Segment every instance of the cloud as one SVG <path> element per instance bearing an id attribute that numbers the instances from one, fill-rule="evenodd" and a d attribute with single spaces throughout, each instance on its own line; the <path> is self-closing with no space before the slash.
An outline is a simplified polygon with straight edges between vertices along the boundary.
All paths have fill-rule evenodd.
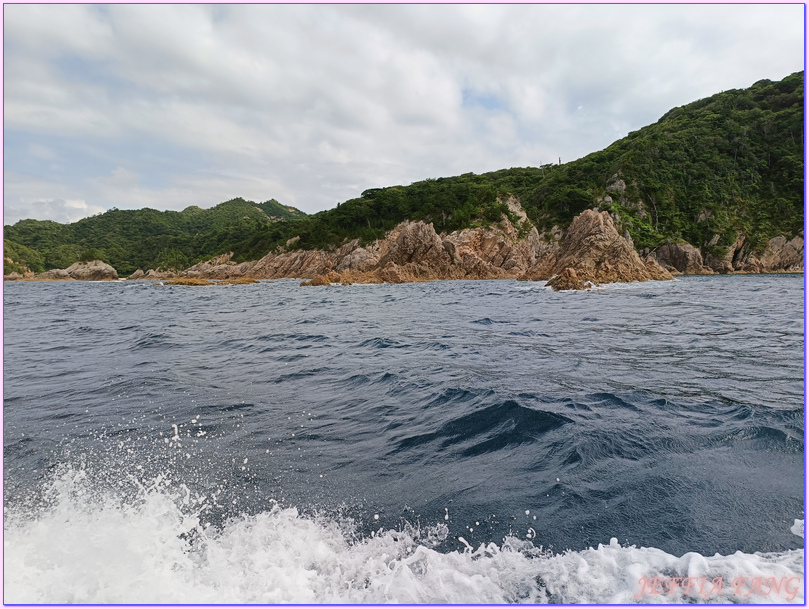
<path id="1" fill-rule="evenodd" d="M 4 224 L 15 224 L 18 220 L 26 218 L 47 219 L 62 223 L 70 223 L 106 211 L 104 207 L 89 205 L 84 200 L 40 199 L 28 200 L 22 199 L 3 205 Z"/>
<path id="2" fill-rule="evenodd" d="M 8 5 L 5 12 L 5 110 L 6 206 L 22 214 L 62 213 L 34 201 L 86 201 L 89 208 L 148 206 L 167 210 L 194 204 L 206 207 L 236 196 L 265 200 L 272 197 L 310 212 L 328 208 L 370 187 L 406 183 L 421 179 L 579 158 L 656 119 L 672 107 L 730 88 L 746 87 L 762 78 L 779 79 L 803 67 L 803 13 L 800 5 L 412 5 L 301 6 L 289 5 Z"/>

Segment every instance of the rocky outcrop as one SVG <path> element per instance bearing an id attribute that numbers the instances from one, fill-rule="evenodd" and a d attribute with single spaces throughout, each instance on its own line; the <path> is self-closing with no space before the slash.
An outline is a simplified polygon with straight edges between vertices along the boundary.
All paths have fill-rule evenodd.
<path id="1" fill-rule="evenodd" d="M 302 282 L 300 286 L 319 286 L 330 285 L 334 283 L 341 283 L 343 279 L 341 275 L 334 271 L 328 271 L 330 272 L 317 276 L 310 280 Z"/>
<path id="2" fill-rule="evenodd" d="M 118 276 L 117 271 L 111 266 L 99 260 L 95 260 L 87 262 L 77 262 L 65 269 L 70 278 L 77 280 L 96 281 L 102 281 L 117 280 Z"/>
<path id="3" fill-rule="evenodd" d="M 488 228 L 465 229 L 447 234 L 437 233 L 432 223 L 407 221 L 398 225 L 384 238 L 363 246 L 354 240 L 332 250 L 286 251 L 282 249 L 270 253 L 244 271 L 245 275 L 264 279 L 295 277 L 317 280 L 305 285 L 322 285 L 334 283 L 371 283 L 384 282 L 397 283 L 441 279 L 488 279 L 516 277 L 536 263 L 538 256 L 545 256 L 559 247 L 546 243 L 529 222 L 521 227 L 528 234 L 520 238 L 520 231 L 505 215 L 501 222 Z M 505 202 L 521 223 L 527 222 L 527 217 L 516 199 L 511 198 Z M 215 277 L 213 269 L 215 265 L 204 268 L 198 265 L 187 272 L 198 270 L 206 276 Z M 336 281 L 329 273 L 338 273 L 342 279 Z"/>
<path id="4" fill-rule="evenodd" d="M 379 261 L 378 257 L 364 247 L 357 247 L 346 255 L 342 259 L 336 270 L 340 273 L 347 271 L 352 271 L 365 272 L 369 271 L 378 265 Z"/>
<path id="5" fill-rule="evenodd" d="M 548 281 L 547 285 L 551 287 L 556 291 L 565 290 L 582 290 L 587 289 L 593 285 L 591 283 L 587 283 L 579 278 L 577 273 L 573 268 L 567 267 L 560 273 L 554 276 Z"/>
<path id="6" fill-rule="evenodd" d="M 734 270 L 759 273 L 774 272 L 804 272 L 804 241 L 803 236 L 797 236 L 790 240 L 783 236 L 778 236 L 769 240 L 763 252 L 756 256 L 751 255 L 739 260 Z"/>
<path id="7" fill-rule="evenodd" d="M 53 269 L 37 274 L 36 278 L 42 280 L 74 280 L 75 278 L 70 276 L 66 269 Z"/>
<path id="8" fill-rule="evenodd" d="M 391 264 L 402 266 L 409 264 L 429 266 L 439 268 L 448 268 L 452 262 L 451 258 L 441 239 L 435 231 L 433 225 L 421 222 L 406 222 L 401 225 L 399 234 L 377 264 L 381 267 L 385 267 Z"/>
<path id="9" fill-rule="evenodd" d="M 32 277 L 26 277 L 26 279 L 43 281 L 66 280 L 103 281 L 117 280 L 118 276 L 117 271 L 111 266 L 99 260 L 95 260 L 88 262 L 77 262 L 65 269 L 53 269 L 37 274 Z"/>
<path id="10" fill-rule="evenodd" d="M 763 249 L 754 252 L 744 234 L 738 233 L 735 242 L 729 247 L 717 253 L 705 255 L 705 264 L 717 272 L 722 273 L 740 272 L 751 273 L 804 272 L 804 238 L 802 233 L 790 239 L 782 235 L 771 238 Z M 717 235 L 707 245 L 715 252 L 719 236 Z"/>
<path id="11" fill-rule="evenodd" d="M 715 272 L 710 268 L 705 266 L 703 260 L 702 254 L 699 249 L 687 243 L 669 243 L 665 244 L 649 254 L 649 256 L 664 268 L 670 272 L 676 272 L 686 274 L 712 274 Z"/>
<path id="12" fill-rule="evenodd" d="M 126 279 L 131 280 L 160 280 L 173 279 L 177 277 L 176 273 L 169 271 L 163 271 L 151 269 L 144 273 L 140 268 Z"/>
<path id="13" fill-rule="evenodd" d="M 293 250 L 298 240 L 294 238 L 257 261 L 236 264 L 229 253 L 195 265 L 175 276 L 221 280 L 238 278 L 269 279 L 292 277 L 306 279 L 301 285 L 314 286 L 360 283 L 397 283 L 443 279 L 487 279 L 516 278 L 526 280 L 547 280 L 554 289 L 580 289 L 602 283 L 672 279 L 671 273 L 712 273 L 700 250 L 686 243 L 669 243 L 651 252 L 644 261 L 635 250 L 628 235 L 620 235 L 609 213 L 587 210 L 575 218 L 566 232 L 557 226 L 540 234 L 530 222 L 516 199 L 508 198 L 509 214 L 496 224 L 446 233 L 437 232 L 433 223 L 405 221 L 398 225 L 382 239 L 362 245 L 356 239 L 326 250 Z M 803 240 L 772 240 L 765 255 L 754 259 L 744 252 L 742 239 L 721 262 L 722 268 L 738 269 L 740 264 L 779 264 L 787 268 L 799 259 L 802 268 Z M 155 270 L 130 277 L 158 278 Z M 613 190 L 620 195 L 622 185 L 618 179 Z"/>
<path id="14" fill-rule="evenodd" d="M 553 261 L 547 260 L 540 263 L 539 268 L 532 269 L 528 274 L 544 275 L 550 272 L 552 276 L 547 284 L 556 289 L 581 289 L 588 284 L 673 279 L 670 273 L 652 259 L 643 261 L 627 240 L 618 233 L 608 212 L 599 212 L 588 209 L 575 218 L 568 229 L 565 239 Z"/>
<path id="15" fill-rule="evenodd" d="M 244 276 L 257 262 L 253 261 L 241 263 L 232 262 L 233 252 L 229 252 L 207 261 L 201 262 L 176 275 L 191 278 L 224 279 L 232 279 Z"/>
<path id="16" fill-rule="evenodd" d="M 724 274 L 729 273 L 734 271 L 734 260 L 739 258 L 738 252 L 741 252 L 744 244 L 745 238 L 740 232 L 733 245 L 726 250 L 724 254 L 706 253 L 705 258 L 705 264 L 711 269 L 718 273 Z M 707 245 L 712 248 L 715 247 L 720 235 L 716 235 Z"/>
<path id="17" fill-rule="evenodd" d="M 432 223 L 407 221 L 398 225 L 384 238 L 363 246 L 356 240 L 330 250 L 284 251 L 291 243 L 252 263 L 235 264 L 228 255 L 199 264 L 183 272 L 183 276 L 217 279 L 239 275 L 262 279 L 297 277 L 308 279 L 300 285 L 315 286 L 358 283 L 397 283 L 443 279 L 499 279 L 503 278 L 548 279 L 557 274 L 557 289 L 579 289 L 591 283 L 672 278 L 670 274 L 653 261 L 643 262 L 628 242 L 618 234 L 608 214 L 589 210 L 575 219 L 567 233 L 556 227 L 549 233 L 540 235 L 530 223 L 516 198 L 506 201 L 517 226 L 505 214 L 501 222 L 486 228 L 470 228 L 446 234 L 437 233 Z"/>
<path id="18" fill-rule="evenodd" d="M 29 269 L 26 265 L 16 262 L 10 256 L 4 256 L 4 269 L 8 269 L 10 272 L 4 275 L 4 281 L 15 281 L 33 278 L 36 274 Z"/>

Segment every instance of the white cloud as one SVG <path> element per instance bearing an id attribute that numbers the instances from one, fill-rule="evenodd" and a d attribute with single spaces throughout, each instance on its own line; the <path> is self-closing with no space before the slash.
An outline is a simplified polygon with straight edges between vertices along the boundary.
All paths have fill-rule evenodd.
<path id="1" fill-rule="evenodd" d="M 31 200 L 22 199 L 5 204 L 3 212 L 4 224 L 15 224 L 18 220 L 31 217 L 38 219 L 52 220 L 63 223 L 70 223 L 106 211 L 106 209 L 99 206 L 89 205 L 83 200 L 45 199 L 35 199 Z"/>
<path id="2" fill-rule="evenodd" d="M 762 78 L 779 79 L 803 67 L 803 13 L 800 5 L 473 5 L 459 6 L 121 5 L 10 5 L 5 8 L 5 107 L 6 207 L 23 214 L 61 213 L 58 206 L 37 206 L 34 201 L 87 200 L 87 208 L 147 206 L 174 210 L 192 204 L 206 207 L 235 196 L 265 200 L 272 197 L 310 212 L 328 208 L 369 188 L 434 177 L 577 158 L 659 118 L 668 109 L 729 88 L 745 87 Z M 41 161 L 39 165 L 23 165 L 25 159 Z"/>

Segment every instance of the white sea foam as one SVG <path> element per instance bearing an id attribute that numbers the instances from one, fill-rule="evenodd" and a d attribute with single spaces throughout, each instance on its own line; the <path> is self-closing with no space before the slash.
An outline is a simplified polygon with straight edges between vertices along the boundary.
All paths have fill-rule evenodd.
<path id="1" fill-rule="evenodd" d="M 432 548 L 448 533 L 443 522 L 428 530 L 383 531 L 358 542 L 337 522 L 302 516 L 294 509 L 274 508 L 260 514 L 233 519 L 220 528 L 203 528 L 188 506 L 201 500 L 182 486 L 175 493 L 161 480 L 142 490 L 137 499 L 125 502 L 112 495 L 92 494 L 81 472 L 69 471 L 51 486 L 52 506 L 38 513 L 10 508 L 5 512 L 5 603 L 534 603 L 659 603 L 682 602 L 803 603 L 803 551 L 705 556 L 691 552 L 679 558 L 654 548 L 622 547 L 614 540 L 597 548 L 554 555 L 543 553 L 529 542 L 512 539 L 459 552 L 440 553 Z M 803 533 L 803 521 L 797 521 L 792 531 Z"/>

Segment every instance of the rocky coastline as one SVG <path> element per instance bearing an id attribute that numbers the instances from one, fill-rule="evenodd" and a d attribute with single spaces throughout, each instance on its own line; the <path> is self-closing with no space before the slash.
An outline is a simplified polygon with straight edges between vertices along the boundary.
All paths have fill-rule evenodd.
<path id="1" fill-rule="evenodd" d="M 152 269 L 135 271 L 128 280 L 159 280 L 182 279 L 217 280 L 301 278 L 306 286 L 361 283 L 398 283 L 450 279 L 484 280 L 509 278 L 527 281 L 545 281 L 555 290 L 584 289 L 607 283 L 672 279 L 676 274 L 803 272 L 804 242 L 802 234 L 791 239 L 781 236 L 770 239 L 763 251 L 753 251 L 742 234 L 722 256 L 706 255 L 689 243 L 668 243 L 642 255 L 635 250 L 627 233 L 621 235 L 610 212 L 589 209 L 575 217 L 566 231 L 555 226 L 548 232 L 539 233 L 530 223 L 519 202 L 513 197 L 506 200 L 516 224 L 505 215 L 498 224 L 439 234 L 432 223 L 406 221 L 399 224 L 382 239 L 363 245 L 353 240 L 330 250 L 295 250 L 295 239 L 258 260 L 236 263 L 229 253 L 194 265 L 177 273 Z M 56 269 L 37 274 L 10 274 L 5 280 L 117 280 L 118 276 L 114 268 L 98 260 L 73 264 L 67 269 Z"/>

